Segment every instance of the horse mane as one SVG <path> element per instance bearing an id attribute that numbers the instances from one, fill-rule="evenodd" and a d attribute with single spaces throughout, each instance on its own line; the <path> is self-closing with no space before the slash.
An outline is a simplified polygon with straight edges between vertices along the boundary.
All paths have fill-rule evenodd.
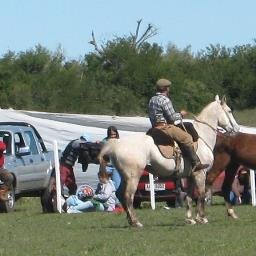
<path id="1" fill-rule="evenodd" d="M 202 111 L 198 113 L 200 114 L 195 115 L 197 116 L 195 117 L 200 119 L 200 117 L 204 116 L 204 115 L 206 112 L 209 113 L 209 108 L 212 108 L 214 104 L 215 105 L 219 103 L 218 101 L 214 101 L 209 103 L 201 110 Z"/>

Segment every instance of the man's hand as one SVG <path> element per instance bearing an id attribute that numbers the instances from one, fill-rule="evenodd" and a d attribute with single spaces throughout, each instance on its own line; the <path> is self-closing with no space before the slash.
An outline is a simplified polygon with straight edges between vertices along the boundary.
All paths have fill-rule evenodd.
<path id="1" fill-rule="evenodd" d="M 183 117 L 187 116 L 188 115 L 187 111 L 183 110 L 181 110 L 180 113 L 182 116 Z"/>

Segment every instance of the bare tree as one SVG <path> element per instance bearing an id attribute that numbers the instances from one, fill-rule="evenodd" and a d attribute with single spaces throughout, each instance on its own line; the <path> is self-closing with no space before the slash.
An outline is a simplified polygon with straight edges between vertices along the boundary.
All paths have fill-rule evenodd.
<path id="1" fill-rule="evenodd" d="M 92 40 L 88 42 L 93 45 L 96 51 L 101 55 L 103 55 L 104 51 L 104 49 L 102 45 L 100 50 L 100 48 L 99 48 L 97 43 L 95 39 L 94 33 L 92 30 Z"/>
<path id="2" fill-rule="evenodd" d="M 93 45 L 96 51 L 101 57 L 103 57 L 105 52 L 105 49 L 102 44 L 100 47 L 99 47 L 96 41 L 93 30 L 92 33 L 92 40 L 88 42 Z M 112 64 L 111 60 L 107 59 L 106 58 L 106 57 L 103 58 L 105 59 L 102 64 L 106 67 L 107 66 L 112 65 Z"/>
<path id="3" fill-rule="evenodd" d="M 141 25 L 142 19 L 141 19 L 137 21 L 137 25 L 136 30 L 134 34 L 130 33 L 132 40 L 132 47 L 136 48 L 134 49 L 139 49 L 142 44 L 147 40 L 152 37 L 158 34 L 157 28 L 156 28 L 151 24 L 149 23 L 146 30 L 139 36 L 140 29 Z M 103 55 L 105 50 L 103 46 L 99 47 L 96 41 L 93 30 L 92 32 L 92 40 L 88 42 L 93 45 L 97 53 L 98 52 L 101 56 Z"/>
<path id="4" fill-rule="evenodd" d="M 139 38 L 139 32 L 142 20 L 143 19 L 141 19 L 137 21 L 137 26 L 135 34 L 131 34 L 132 40 L 132 44 L 135 48 L 139 49 L 140 47 L 145 41 L 154 36 L 158 34 L 157 28 L 156 28 L 151 24 L 149 22 L 147 29 L 143 32 L 141 36 Z"/>

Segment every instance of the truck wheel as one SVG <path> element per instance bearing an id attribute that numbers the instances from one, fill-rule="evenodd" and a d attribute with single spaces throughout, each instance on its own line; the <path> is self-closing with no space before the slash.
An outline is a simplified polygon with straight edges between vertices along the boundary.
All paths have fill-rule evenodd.
<path id="1" fill-rule="evenodd" d="M 13 187 L 12 185 L 7 193 L 7 200 L 0 200 L 0 212 L 2 213 L 6 213 L 13 212 L 15 209 L 15 192 Z"/>
<path id="2" fill-rule="evenodd" d="M 41 197 L 41 204 L 43 213 L 51 213 L 55 212 L 54 208 L 54 203 L 56 195 L 56 185 L 55 187 L 56 182 L 55 181 L 55 177 L 51 176 L 49 182 L 48 187 L 42 192 Z"/>

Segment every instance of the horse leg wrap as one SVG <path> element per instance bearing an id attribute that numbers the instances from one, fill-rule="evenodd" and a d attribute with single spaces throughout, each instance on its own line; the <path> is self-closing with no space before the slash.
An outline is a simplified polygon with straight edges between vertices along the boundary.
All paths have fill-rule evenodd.
<path id="1" fill-rule="evenodd" d="M 234 209 L 228 209 L 227 212 L 228 216 L 233 218 L 234 219 L 238 219 L 238 217 L 235 212 Z"/>
<path id="2" fill-rule="evenodd" d="M 192 218 L 192 219 L 187 218 L 189 219 L 185 219 L 185 223 L 190 225 L 194 225 L 198 223 Z"/>

